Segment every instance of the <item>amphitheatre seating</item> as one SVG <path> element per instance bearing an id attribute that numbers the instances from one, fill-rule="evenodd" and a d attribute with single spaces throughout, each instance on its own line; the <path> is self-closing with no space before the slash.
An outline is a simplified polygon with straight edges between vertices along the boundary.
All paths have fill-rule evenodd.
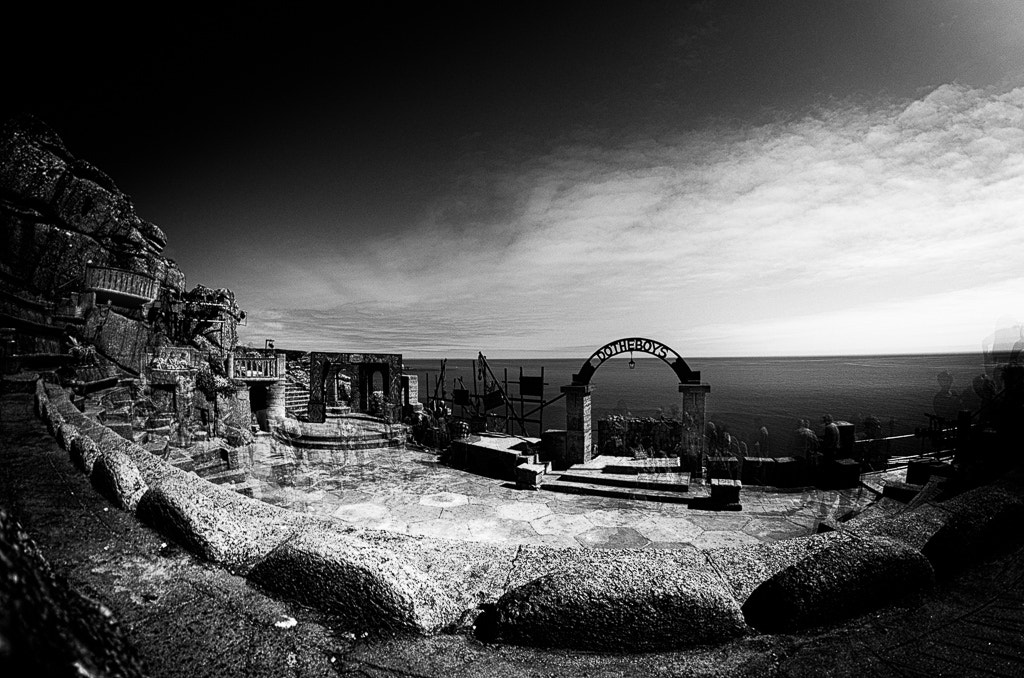
<path id="1" fill-rule="evenodd" d="M 1017 473 L 945 500 L 932 499 L 842 522 L 832 532 L 753 546 L 673 550 L 592 550 L 461 542 L 349 527 L 255 501 L 169 464 L 78 411 L 61 388 L 36 383 L 36 412 L 76 464 L 89 474 L 94 487 L 121 508 L 199 556 L 274 592 L 361 626 L 428 634 L 465 627 L 467 618 L 487 640 L 592 650 L 653 651 L 724 642 L 755 630 L 790 631 L 842 621 L 929 588 L 935 580 L 1024 542 L 1024 474 Z M 738 490 L 740 483 L 717 479 L 723 493 Z"/>

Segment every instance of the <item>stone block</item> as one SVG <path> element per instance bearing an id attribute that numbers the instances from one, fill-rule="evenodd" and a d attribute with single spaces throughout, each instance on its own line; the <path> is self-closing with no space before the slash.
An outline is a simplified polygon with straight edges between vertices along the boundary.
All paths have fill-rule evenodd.
<path id="1" fill-rule="evenodd" d="M 780 457 L 775 459 L 775 463 L 771 468 L 772 475 L 770 480 L 770 484 L 776 487 L 785 488 L 797 487 L 804 484 L 803 474 L 805 464 L 803 460 L 793 457 Z"/>
<path id="2" fill-rule="evenodd" d="M 926 459 L 911 460 L 908 464 L 906 482 L 915 485 L 925 485 L 933 475 L 938 475 L 944 477 L 951 477 L 953 474 L 953 468 L 950 464 L 934 459 Z"/>
<path id="3" fill-rule="evenodd" d="M 858 485 L 860 476 L 860 464 L 856 460 L 848 458 L 833 460 L 829 466 L 828 473 L 829 477 L 828 481 L 830 486 L 837 489 L 847 489 L 856 487 Z"/>
<path id="4" fill-rule="evenodd" d="M 920 493 L 924 486 L 922 485 L 912 484 L 896 481 L 886 481 L 883 486 L 883 496 L 905 503 L 909 502 Z"/>
<path id="5" fill-rule="evenodd" d="M 934 572 L 928 560 L 916 549 L 899 541 L 880 536 L 837 539 L 821 550 L 780 571 L 755 589 L 742 607 L 748 624 L 763 632 L 788 632 L 817 625 L 837 623 L 929 587 L 934 582 Z"/>
<path id="6" fill-rule="evenodd" d="M 714 456 L 707 458 L 707 462 L 708 474 L 710 478 L 739 479 L 741 478 L 742 461 L 738 458 L 730 456 Z"/>
<path id="7" fill-rule="evenodd" d="M 710 481 L 711 499 L 712 502 L 718 504 L 731 504 L 738 503 L 741 488 L 743 484 L 740 480 L 721 478 L 714 478 Z"/>
<path id="8" fill-rule="evenodd" d="M 105 449 L 93 465 L 90 474 L 90 481 L 99 493 L 123 510 L 134 511 L 148 488 L 135 464 L 125 452 L 117 449 Z"/>
<path id="9" fill-rule="evenodd" d="M 462 610 L 453 596 L 439 589 L 433 578 L 413 565 L 398 547 L 377 547 L 366 541 L 322 525 L 311 523 L 271 551 L 247 574 L 249 579 L 269 591 L 317 608 L 330 614 L 344 623 L 363 629 L 376 629 L 430 633 L 452 622 Z"/>
<path id="10" fill-rule="evenodd" d="M 540 489 L 542 483 L 542 479 L 545 474 L 546 466 L 541 464 L 524 463 L 517 466 L 516 473 L 516 480 L 517 488 L 535 490 Z"/>
<path id="11" fill-rule="evenodd" d="M 744 485 L 769 485 L 771 480 L 774 476 L 775 459 L 768 457 L 747 457 L 743 459 L 741 471 L 741 479 Z"/>
<path id="12" fill-rule="evenodd" d="M 519 644 L 603 651 L 658 651 L 721 642 L 747 632 L 731 589 L 703 554 L 695 550 L 607 552 L 601 549 L 554 549 L 544 552 L 534 548 L 524 548 L 513 572 L 509 590 L 498 600 L 491 618 L 480 626 L 490 626 L 498 640 Z M 533 561 L 533 553 L 544 557 L 542 572 Z"/>

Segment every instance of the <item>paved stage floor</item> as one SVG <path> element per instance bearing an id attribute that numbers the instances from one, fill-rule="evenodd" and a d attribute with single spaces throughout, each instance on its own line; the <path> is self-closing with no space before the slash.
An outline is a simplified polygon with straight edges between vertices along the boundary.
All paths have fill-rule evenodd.
<path id="1" fill-rule="evenodd" d="M 597 548 L 673 548 L 733 546 L 784 539 L 814 533 L 819 522 L 838 517 L 873 500 L 877 495 L 864 487 L 838 491 L 807 488 L 794 491 L 776 491 L 770 488 L 744 488 L 741 494 L 742 511 L 712 511 L 687 508 L 685 504 L 594 497 L 541 490 L 520 490 L 508 481 L 483 477 L 445 466 L 434 453 L 420 450 L 394 448 L 314 453 L 313 461 L 303 461 L 283 484 L 270 483 L 261 488 L 261 500 L 305 512 L 327 515 L 360 527 L 461 540 Z M 282 453 L 269 442 L 255 455 L 257 466 Z M 693 493 L 703 488 L 691 487 Z"/>

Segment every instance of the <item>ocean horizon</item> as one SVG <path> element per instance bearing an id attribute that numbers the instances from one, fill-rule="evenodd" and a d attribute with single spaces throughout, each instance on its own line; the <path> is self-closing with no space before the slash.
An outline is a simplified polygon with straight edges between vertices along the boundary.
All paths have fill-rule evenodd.
<path id="1" fill-rule="evenodd" d="M 940 372 L 949 372 L 953 378 L 953 391 L 970 390 L 973 377 L 985 373 L 984 355 L 980 353 L 946 353 L 816 356 L 685 358 L 690 368 L 701 372 L 701 381 L 711 386 L 707 401 L 707 418 L 752 445 L 760 419 L 768 428 L 774 451 L 791 444 L 798 419 L 807 419 L 817 431 L 823 414 L 855 424 L 861 433 L 864 417 L 875 416 L 882 422 L 884 435 L 905 435 L 928 425 Z M 635 354 L 635 369 L 629 369 L 628 356 L 618 356 L 603 363 L 592 376 L 593 424 L 612 414 L 631 414 L 635 416 L 670 416 L 679 402 L 678 381 L 672 370 L 658 358 Z M 524 376 L 545 376 L 544 400 L 555 398 L 585 362 L 585 358 L 539 359 L 487 358 L 488 365 L 499 382 L 509 381 L 508 393 L 514 397 L 521 367 Z M 442 359 L 405 359 L 406 371 L 419 377 L 420 400 L 426 402 L 433 394 Z M 459 380 L 473 392 L 473 360 L 449 358 L 446 369 L 448 397 Z M 565 428 L 564 400 L 559 400 L 544 408 L 542 424 L 528 427 L 528 435 L 537 436 L 541 430 Z M 923 448 L 920 440 L 911 439 L 894 442 L 892 454 L 911 454 Z"/>

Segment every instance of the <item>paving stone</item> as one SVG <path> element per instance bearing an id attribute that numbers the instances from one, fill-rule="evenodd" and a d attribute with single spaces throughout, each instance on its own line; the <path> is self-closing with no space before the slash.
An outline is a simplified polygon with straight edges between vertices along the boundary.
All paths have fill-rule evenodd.
<path id="1" fill-rule="evenodd" d="M 443 511 L 442 507 L 426 506 L 416 503 L 402 506 L 392 506 L 389 510 L 394 518 L 400 520 L 405 521 L 411 524 L 428 520 L 435 520 L 439 519 Z"/>
<path id="2" fill-rule="evenodd" d="M 457 521 L 464 521 L 478 519 L 494 519 L 497 515 L 497 511 L 495 507 L 489 504 L 477 504 L 470 503 L 443 509 L 440 517 L 444 519 L 449 519 Z"/>
<path id="3" fill-rule="evenodd" d="M 634 529 L 622 527 L 596 527 L 581 534 L 576 535 L 576 540 L 586 547 L 591 548 L 609 548 L 613 549 L 632 548 L 642 548 L 649 544 L 651 540 L 647 538 Z"/>
<path id="4" fill-rule="evenodd" d="M 433 506 L 445 508 L 462 505 L 468 503 L 468 498 L 462 494 L 447 492 L 439 492 L 439 493 L 422 496 L 419 501 L 420 505 Z"/>
<path id="5" fill-rule="evenodd" d="M 684 518 L 661 516 L 650 516 L 641 519 L 631 526 L 652 542 L 690 542 L 704 532 L 703 528 Z"/>
<path id="6" fill-rule="evenodd" d="M 373 521 L 380 521 L 391 516 L 389 510 L 386 506 L 370 503 L 363 503 L 361 504 L 351 504 L 339 506 L 332 514 L 333 517 L 350 522 L 357 523 L 363 523 Z"/>
<path id="7" fill-rule="evenodd" d="M 621 527 L 630 525 L 640 519 L 640 514 L 632 511 L 623 511 L 608 509 L 590 510 L 583 515 L 593 524 L 598 527 Z"/>
<path id="8" fill-rule="evenodd" d="M 577 515 L 565 515 L 551 514 L 531 521 L 531 524 L 538 534 L 553 534 L 574 536 L 594 527 L 585 517 Z"/>
<path id="9" fill-rule="evenodd" d="M 545 503 L 520 501 L 522 502 L 501 503 L 497 508 L 497 515 L 502 518 L 510 520 L 531 521 L 551 514 L 551 510 Z"/>

